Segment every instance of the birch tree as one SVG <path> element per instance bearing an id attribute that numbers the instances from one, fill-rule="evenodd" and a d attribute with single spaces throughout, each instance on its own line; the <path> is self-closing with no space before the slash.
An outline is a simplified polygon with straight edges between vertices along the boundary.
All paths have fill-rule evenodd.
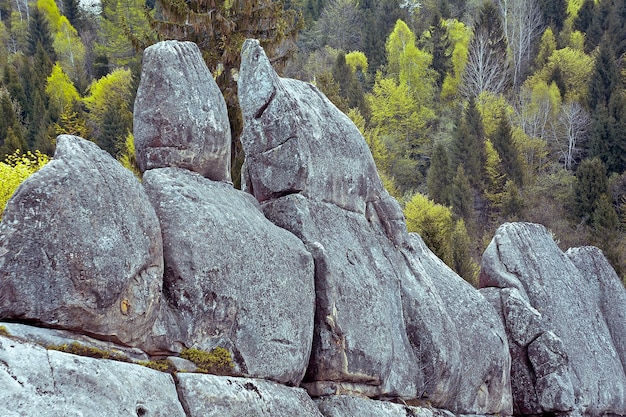
<path id="1" fill-rule="evenodd" d="M 509 53 L 513 68 L 513 86 L 518 87 L 523 80 L 523 75 L 532 59 L 531 55 L 535 39 L 542 34 L 544 25 L 542 12 L 536 0 L 498 0 L 498 5 L 503 22 L 503 28 L 509 48 Z"/>
<path id="2" fill-rule="evenodd" d="M 469 45 L 467 62 L 460 87 L 462 93 L 467 97 L 475 97 L 486 91 L 496 94 L 502 93 L 508 87 L 510 78 L 509 67 L 507 60 L 507 44 L 500 15 L 497 9 L 488 1 L 482 8 L 477 22 L 474 28 L 474 33 Z"/>
<path id="3" fill-rule="evenodd" d="M 558 152 L 560 159 L 563 163 L 564 168 L 571 171 L 582 156 L 582 144 L 588 139 L 588 132 L 591 122 L 590 116 L 578 102 L 567 102 L 562 106 L 558 116 L 559 132 L 557 139 Z"/>

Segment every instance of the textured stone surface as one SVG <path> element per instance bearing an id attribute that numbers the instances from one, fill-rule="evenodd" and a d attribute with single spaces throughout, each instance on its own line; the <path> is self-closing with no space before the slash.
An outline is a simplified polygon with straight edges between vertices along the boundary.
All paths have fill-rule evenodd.
<path id="1" fill-rule="evenodd" d="M 238 84 L 238 94 L 244 118 L 244 128 L 240 138 L 246 154 L 246 160 L 242 175 L 243 187 L 262 202 L 292 193 L 299 193 L 313 200 L 332 203 L 342 208 L 374 218 L 384 226 L 386 232 L 395 244 L 401 245 L 406 237 L 406 228 L 401 210 L 397 203 L 384 189 L 378 176 L 372 156 L 360 132 L 350 119 L 335 107 L 318 89 L 310 84 L 277 76 L 258 41 L 247 39 L 242 49 L 242 61 Z"/>
<path id="2" fill-rule="evenodd" d="M 188 417 L 288 417 L 322 417 L 315 404 L 302 388 L 293 388 L 267 381 L 247 378 L 221 377 L 210 375 L 186 374 L 178 374 L 178 384 L 181 395 L 188 411 Z"/>
<path id="3" fill-rule="evenodd" d="M 546 412 L 564 412 L 572 410 L 575 404 L 574 393 L 574 388 L 570 377 L 569 360 L 562 342 L 554 333 L 549 331 L 542 334 L 533 341 L 528 347 L 528 356 L 536 378 L 536 390 L 541 408 Z"/>
<path id="4" fill-rule="evenodd" d="M 142 172 L 149 169 L 165 167 L 180 167 L 195 171 L 206 177 L 216 181 L 230 181 L 230 157 L 231 141 L 230 128 L 225 101 L 218 87 L 206 65 L 197 46 L 192 42 L 163 41 L 149 47 L 144 51 L 142 73 L 134 107 L 134 137 L 138 164 Z"/>
<path id="5" fill-rule="evenodd" d="M 25 319 L 108 338 L 132 345 L 139 344 L 154 322 L 161 295 L 163 269 L 162 248 L 159 222 L 141 185 L 133 175 L 94 143 L 72 136 L 60 136 L 57 140 L 55 158 L 21 185 L 7 205 L 0 228 L 0 318 Z"/>
<path id="6" fill-rule="evenodd" d="M 566 254 L 583 274 L 586 279 L 591 282 L 597 282 L 598 290 L 598 304 L 613 339 L 613 344 L 618 354 L 624 368 L 626 371 L 626 290 L 619 277 L 599 248 L 589 247 L 573 248 L 569 249 Z"/>
<path id="7" fill-rule="evenodd" d="M 415 396 L 420 374 L 404 328 L 399 284 L 393 261 L 403 262 L 379 226 L 370 224 L 363 215 L 345 210 L 333 204 L 313 201 L 299 194 L 293 194 L 267 203 L 264 208 L 265 215 L 278 225 L 291 231 L 305 243 L 315 259 L 315 271 L 317 302 L 315 314 L 315 333 L 313 341 L 312 356 L 306 379 L 308 388 L 317 396 L 340 392 L 357 392 L 371 396 L 389 395 L 411 398 Z"/>
<path id="8" fill-rule="evenodd" d="M 312 357 L 304 385 L 312 395 L 353 394 L 375 397 L 428 398 L 435 404 L 453 407 L 456 412 L 505 413 L 511 409 L 508 387 L 508 350 L 501 322 L 489 304 L 473 289 L 450 271 L 445 273 L 454 281 L 442 285 L 443 297 L 431 281 L 440 281 L 441 267 L 425 269 L 413 252 L 400 207 L 384 189 L 365 141 L 354 124 L 311 84 L 277 77 L 258 42 L 249 40 L 243 45 L 239 87 L 239 96 L 244 118 L 242 141 L 246 155 L 242 181 L 245 188 L 262 203 L 264 212 L 271 221 L 292 232 L 304 242 L 315 258 L 317 303 Z M 465 331 L 468 319 L 478 321 L 477 330 Z M 479 347 L 470 348 L 467 340 L 476 341 Z M 476 375 L 468 378 L 469 366 Z M 451 312 L 459 307 L 463 312 Z M 477 364 L 464 361 L 477 360 Z"/>
<path id="9" fill-rule="evenodd" d="M 148 360 L 149 356 L 140 349 L 127 347 L 108 341 L 99 340 L 79 333 L 61 330 L 37 327 L 18 323 L 0 322 L 0 326 L 4 327 L 11 337 L 22 341 L 33 342 L 46 347 L 54 345 L 59 346 L 77 343 L 88 348 L 93 348 L 109 352 L 119 356 L 125 357 L 129 361 L 139 361 Z"/>
<path id="10" fill-rule="evenodd" d="M 27 416 L 57 417 L 64 416 L 88 416 L 98 417 L 125 416 L 185 417 L 185 413 L 179 401 L 172 376 L 142 366 L 119 362 L 82 357 L 55 351 L 47 351 L 42 347 L 21 342 L 0 336 L 0 415 L 8 417 Z"/>
<path id="11" fill-rule="evenodd" d="M 383 401 L 379 401 L 344 395 L 339 395 L 321 398 L 316 401 L 319 408 L 324 417 L 352 417 L 356 416 L 379 417 L 452 417 L 455 415 L 445 410 L 434 409 L 430 407 L 420 407 L 410 406 Z"/>
<path id="12" fill-rule="evenodd" d="M 480 278 L 481 287 L 515 288 L 519 293 L 542 317 L 546 331 L 552 331 L 562 342 L 564 352 L 569 360 L 569 375 L 574 391 L 575 412 L 596 415 L 605 413 L 626 414 L 626 379 L 613 334 L 616 330 L 611 331 L 604 316 L 599 302 L 601 298 L 598 280 L 587 276 L 558 247 L 544 226 L 526 223 L 508 223 L 500 227 L 484 254 Z M 572 400 L 566 396 L 567 377 L 562 369 L 545 375 L 552 381 L 537 379 L 536 384 L 537 397 L 542 405 L 552 409 L 567 408 Z M 535 333 L 536 329 L 530 332 L 528 339 Z M 550 387 L 559 387 L 557 393 Z"/>
<path id="13" fill-rule="evenodd" d="M 308 364 L 311 346 L 315 302 L 313 260 L 299 239 L 268 221 L 258 207 L 253 197 L 225 183 L 211 181 L 195 173 L 180 168 L 164 168 L 145 172 L 143 183 L 160 219 L 163 233 L 165 265 L 164 290 L 167 308 L 154 333 L 157 340 L 160 336 L 171 350 L 175 350 L 175 344 L 209 350 L 217 346 L 225 347 L 232 353 L 238 371 L 245 375 L 267 378 L 297 385 L 302 378 Z"/>
<path id="14" fill-rule="evenodd" d="M 509 375 L 510 364 L 509 347 L 505 330 L 498 314 L 489 302 L 474 288 L 443 263 L 425 244 L 418 234 L 410 234 L 412 249 L 403 251 L 415 274 L 416 280 L 431 294 L 430 298 L 419 297 L 403 301 L 405 305 L 405 317 L 420 317 L 423 322 L 431 323 L 432 329 L 426 324 L 417 326 L 410 335 L 411 341 L 417 351 L 421 347 L 426 358 L 435 358 L 421 363 L 428 368 L 426 389 L 430 400 L 436 407 L 449 409 L 456 414 L 512 414 L 512 399 Z M 434 310 L 429 314 L 425 312 L 426 308 L 419 304 L 433 302 L 438 299 L 439 311 Z M 408 287 L 410 281 L 403 278 L 403 287 Z M 439 324 L 445 316 L 449 317 L 443 326 Z M 419 328 L 430 330 L 420 334 Z"/>

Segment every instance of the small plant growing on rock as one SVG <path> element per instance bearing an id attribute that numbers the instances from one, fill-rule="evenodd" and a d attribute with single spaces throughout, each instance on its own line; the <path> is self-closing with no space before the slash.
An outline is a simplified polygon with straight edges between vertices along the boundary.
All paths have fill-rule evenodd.
<path id="1" fill-rule="evenodd" d="M 130 362 L 128 358 L 121 353 L 113 352 L 83 345 L 77 342 L 72 342 L 71 344 L 53 345 L 47 346 L 47 349 L 60 351 L 77 355 L 90 357 L 100 359 L 107 359 L 125 362 Z"/>
<path id="2" fill-rule="evenodd" d="M 194 362 L 198 368 L 197 372 L 214 374 L 219 375 L 232 375 L 234 366 L 231 354 L 226 348 L 218 347 L 209 352 L 194 348 L 185 349 L 180 353 L 180 357 Z"/>
<path id="3" fill-rule="evenodd" d="M 0 336 L 10 336 L 10 334 L 5 326 L 0 326 Z"/>
<path id="4" fill-rule="evenodd" d="M 137 364 L 162 372 L 173 373 L 177 370 L 170 360 L 166 359 L 157 359 L 159 360 L 141 361 L 137 362 Z"/>

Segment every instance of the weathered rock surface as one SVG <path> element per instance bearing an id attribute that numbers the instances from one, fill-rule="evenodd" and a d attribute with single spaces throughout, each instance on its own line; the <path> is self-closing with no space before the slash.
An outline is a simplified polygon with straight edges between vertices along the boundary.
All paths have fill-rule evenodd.
<path id="1" fill-rule="evenodd" d="M 54 159 L 22 184 L 7 205 L 0 228 L 0 317 L 33 321 L 59 328 L 72 329 L 134 345 L 139 344 L 154 323 L 161 295 L 163 268 L 162 245 L 159 222 L 141 185 L 133 175 L 94 143 L 72 136 L 59 136 Z"/>
<path id="2" fill-rule="evenodd" d="M 614 346 L 626 371 L 626 294 L 623 284 L 610 264 L 599 248 L 587 246 L 589 247 L 573 248 L 569 249 L 566 254 L 590 282 L 597 282 L 597 288 L 598 304 L 611 334 Z"/>
<path id="3" fill-rule="evenodd" d="M 412 247 L 400 207 L 383 188 L 367 145 L 355 125 L 314 87 L 300 81 L 278 78 L 257 41 L 244 43 L 239 81 L 239 96 L 244 118 L 242 141 L 246 155 L 243 177 L 244 187 L 262 203 L 265 215 L 276 224 L 292 232 L 302 240 L 315 259 L 317 302 L 312 356 L 304 385 L 312 395 L 351 393 L 375 397 L 415 398 L 429 395 L 437 406 L 444 404 L 457 412 L 478 413 L 508 413 L 511 408 L 508 374 L 508 351 L 505 333 L 500 320 L 492 308 L 478 293 L 449 270 L 444 277 L 454 282 L 441 285 L 442 296 L 429 279 L 440 274 L 441 267 L 424 269 Z M 477 330 L 464 330 L 468 319 L 478 321 Z M 462 345 L 467 343 L 465 338 L 477 343 L 472 354 Z M 463 312 L 450 314 L 447 304 L 449 300 Z"/>
<path id="4" fill-rule="evenodd" d="M 190 42 L 164 41 L 148 47 L 144 52 L 141 79 L 134 106 L 134 137 L 138 164 L 142 172 L 149 169 L 167 167 L 179 167 L 189 169 L 215 181 L 230 181 L 230 157 L 231 141 L 230 126 L 225 102 L 218 87 L 206 65 L 196 44 Z"/>
<path id="5" fill-rule="evenodd" d="M 499 316 L 487 300 L 474 288 L 443 263 L 425 244 L 419 235 L 411 233 L 411 249 L 404 249 L 403 254 L 410 263 L 415 278 L 406 277 L 402 281 L 404 289 L 403 299 L 406 320 L 421 320 L 412 326 L 413 330 L 409 335 L 415 350 L 420 353 L 420 362 L 427 376 L 425 387 L 430 402 L 438 408 L 445 408 L 459 414 L 503 414 L 508 415 L 512 413 L 512 399 L 509 374 L 510 360 L 506 333 Z M 422 295 L 416 297 L 408 290 L 412 286 L 420 286 Z M 433 309 L 436 304 L 439 310 Z"/>
<path id="6" fill-rule="evenodd" d="M 221 377 L 210 375 L 188 374 L 178 374 L 178 384 L 180 392 L 188 412 L 188 417 L 269 417 L 322 417 L 314 402 L 303 389 L 289 387 L 268 381 L 248 378 Z"/>
<path id="7" fill-rule="evenodd" d="M 242 374 L 297 385 L 302 378 L 308 364 L 311 346 L 315 300 L 313 260 L 301 241 L 290 233 L 274 225 L 264 217 L 253 197 L 235 189 L 229 184 L 211 181 L 195 173 L 180 168 L 165 168 L 146 171 L 143 183 L 160 219 L 163 234 L 165 263 L 164 292 L 167 305 L 165 313 L 155 328 L 155 343 L 165 343 L 167 349 L 175 350 L 177 345 L 210 350 L 218 345 L 228 349 Z"/>
<path id="8" fill-rule="evenodd" d="M 97 417 L 124 416 L 185 417 L 185 413 L 179 401 L 174 381 L 170 375 L 137 365 L 126 363 L 82 357 L 56 351 L 47 351 L 39 346 L 21 342 L 0 336 L 0 415 L 7 417 L 38 416 L 80 416 L 87 415 Z"/>
<path id="9" fill-rule="evenodd" d="M 579 257 L 580 270 L 570 258 L 576 258 L 576 250 L 568 257 L 557 246 L 544 226 L 526 223 L 509 223 L 500 227 L 484 254 L 480 280 L 481 287 L 505 288 L 501 291 L 501 304 L 508 334 L 512 341 L 513 370 L 528 367 L 529 378 L 520 378 L 516 388 L 517 375 L 512 375 L 514 396 L 525 395 L 525 400 L 515 399 L 516 412 L 559 412 L 572 410 L 592 415 L 609 414 L 626 414 L 626 377 L 616 344 L 623 333 L 618 327 L 609 328 L 601 306 L 604 302 L 598 279 L 590 272 L 603 270 L 584 256 Z M 622 295 L 625 290 L 612 284 L 611 289 Z"/>
<path id="10" fill-rule="evenodd" d="M 366 215 L 382 224 L 389 237 L 397 245 L 402 245 L 407 235 L 401 208 L 382 186 L 371 153 L 358 128 L 315 87 L 309 83 L 278 77 L 257 40 L 247 40 L 242 47 L 242 61 L 238 83 L 238 93 L 244 120 L 244 129 L 240 138 L 246 154 L 246 160 L 242 175 L 243 188 L 253 194 L 261 203 L 292 193 L 299 193 L 315 201 L 329 202 L 347 210 Z"/>
<path id="11" fill-rule="evenodd" d="M 306 379 L 308 389 L 315 395 L 325 395 L 344 392 L 357 392 L 371 396 L 395 396 L 414 398 L 421 376 L 404 328 L 399 284 L 393 259 L 403 262 L 380 228 L 370 225 L 363 215 L 345 210 L 332 204 L 314 201 L 299 194 L 293 194 L 267 203 L 264 208 L 267 217 L 278 225 L 291 231 L 305 243 L 315 259 L 315 272 L 317 303 L 315 313 L 315 331 L 310 364 Z"/>
<path id="12" fill-rule="evenodd" d="M 316 401 L 318 406 L 324 417 L 350 417 L 357 416 L 380 417 L 452 417 L 455 415 L 445 410 L 434 409 L 430 407 L 416 407 L 381 401 L 343 395 L 334 396 L 321 398 Z"/>

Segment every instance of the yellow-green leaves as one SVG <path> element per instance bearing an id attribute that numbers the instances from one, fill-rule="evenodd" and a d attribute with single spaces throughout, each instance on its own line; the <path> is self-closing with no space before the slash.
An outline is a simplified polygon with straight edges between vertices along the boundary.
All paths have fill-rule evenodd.
<path id="1" fill-rule="evenodd" d="M 34 153 L 28 152 L 24 154 L 18 149 L 15 153 L 8 155 L 4 161 L 0 163 L 0 219 L 1 219 L 4 209 L 8 201 L 20 184 L 27 178 L 42 167 L 49 161 L 49 157 L 37 151 Z"/>
<path id="2" fill-rule="evenodd" d="M 60 64 L 58 62 L 54 65 L 50 75 L 47 79 L 45 91 L 49 98 L 52 104 L 61 110 L 72 107 L 75 102 L 80 100 L 80 96 L 77 90 L 67 74 L 63 70 Z"/>
<path id="3" fill-rule="evenodd" d="M 368 63 L 367 58 L 363 52 L 358 51 L 354 51 L 345 55 L 346 63 L 351 69 L 354 74 L 359 71 L 365 74 L 368 68 Z"/>
<path id="4" fill-rule="evenodd" d="M 83 99 L 89 111 L 91 119 L 99 124 L 102 124 L 102 119 L 109 105 L 113 105 L 126 106 L 126 109 L 120 108 L 120 111 L 123 110 L 129 111 L 127 104 L 131 94 L 131 85 L 132 81 L 131 70 L 120 68 L 101 78 L 93 82 L 89 88 L 89 95 Z"/>

